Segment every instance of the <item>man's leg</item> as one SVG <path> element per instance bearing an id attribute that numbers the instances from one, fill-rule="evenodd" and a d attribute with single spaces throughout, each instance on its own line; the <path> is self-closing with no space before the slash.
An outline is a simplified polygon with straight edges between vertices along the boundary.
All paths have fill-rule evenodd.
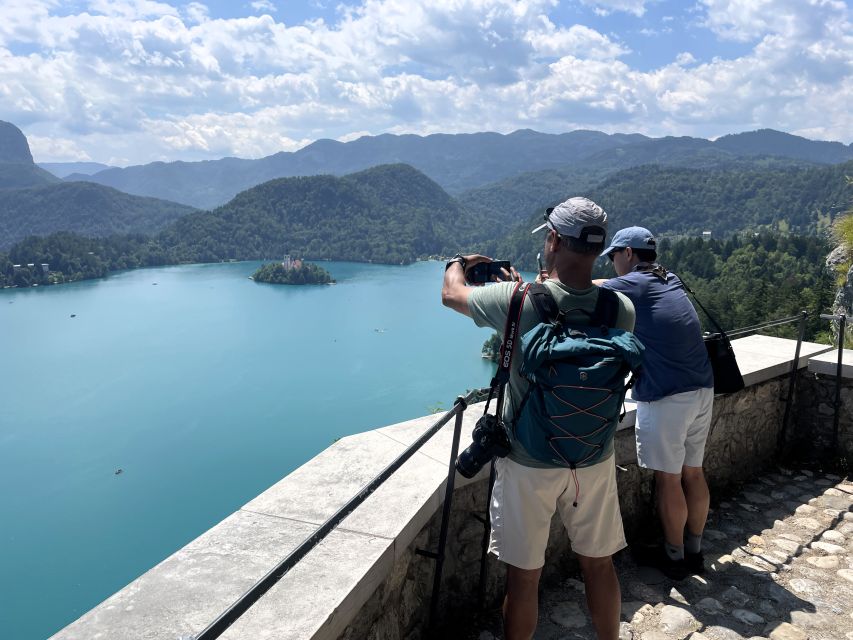
<path id="1" fill-rule="evenodd" d="M 621 603 L 620 587 L 611 556 L 599 558 L 578 555 L 579 562 L 583 573 L 586 593 L 586 598 L 598 639 L 603 640 L 617 640 L 619 635 L 619 622 Z"/>
<path id="2" fill-rule="evenodd" d="M 504 636 L 505 640 L 528 640 L 532 638 L 537 625 L 538 615 L 538 585 L 543 568 L 529 570 L 507 565 L 507 582 L 506 593 L 503 606 Z"/>
<path id="3" fill-rule="evenodd" d="M 687 515 L 686 525 L 688 534 L 701 537 L 706 523 L 710 501 L 709 490 L 704 476 L 702 467 L 696 467 L 684 466 L 682 472 L 682 481 L 683 491 L 686 499 Z"/>
<path id="4" fill-rule="evenodd" d="M 668 473 L 661 471 L 655 471 L 656 488 L 658 513 L 663 527 L 665 541 L 669 545 L 682 548 L 684 544 L 684 530 L 688 517 L 688 505 L 682 485 L 682 475 L 678 473 Z"/>

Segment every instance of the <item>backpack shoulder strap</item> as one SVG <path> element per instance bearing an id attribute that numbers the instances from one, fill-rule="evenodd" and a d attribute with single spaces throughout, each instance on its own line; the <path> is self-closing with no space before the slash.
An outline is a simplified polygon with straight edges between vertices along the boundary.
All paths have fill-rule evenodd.
<path id="1" fill-rule="evenodd" d="M 615 327 L 617 321 L 619 310 L 619 300 L 616 292 L 603 287 L 599 287 L 599 292 L 595 307 L 591 317 L 591 326 L 600 326 Z"/>
<path id="2" fill-rule="evenodd" d="M 531 283 L 529 286 L 529 293 L 533 305 L 541 322 L 547 323 L 551 323 L 558 317 L 560 310 L 548 288 L 540 283 Z"/>

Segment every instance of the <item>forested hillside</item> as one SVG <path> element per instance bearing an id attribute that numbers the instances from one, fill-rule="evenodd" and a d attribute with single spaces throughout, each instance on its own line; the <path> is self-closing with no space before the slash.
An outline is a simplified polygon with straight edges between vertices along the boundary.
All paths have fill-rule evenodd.
<path id="1" fill-rule="evenodd" d="M 574 193 L 584 193 L 603 206 L 608 213 L 612 232 L 623 226 L 638 225 L 647 227 L 658 235 L 699 235 L 708 229 L 716 237 L 725 237 L 744 231 L 774 230 L 804 234 L 814 234 L 828 230 L 832 218 L 845 209 L 853 196 L 853 189 L 843 176 L 853 174 L 853 161 L 841 165 L 798 167 L 770 170 L 715 170 L 676 169 L 657 166 L 644 166 L 619 172 L 596 185 L 563 194 L 539 206 L 538 211 L 528 212 L 525 220 L 504 238 L 486 246 L 489 253 L 510 260 L 524 268 L 533 269 L 535 253 L 541 249 L 542 235 L 531 235 L 529 231 L 540 223 L 544 208 Z M 514 193 L 525 194 L 524 185 L 516 185 Z M 546 175 L 542 187 L 551 183 L 555 176 Z M 512 192 L 505 191 L 508 199 Z"/>
<path id="2" fill-rule="evenodd" d="M 6 248 L 30 235 L 46 235 L 59 231 L 71 231 L 90 236 L 105 236 L 118 233 L 153 233 L 194 210 L 189 207 L 175 203 L 129 195 L 107 187 L 89 183 L 60 183 L 57 179 L 57 184 L 33 188 L 0 190 L 0 249 Z"/>

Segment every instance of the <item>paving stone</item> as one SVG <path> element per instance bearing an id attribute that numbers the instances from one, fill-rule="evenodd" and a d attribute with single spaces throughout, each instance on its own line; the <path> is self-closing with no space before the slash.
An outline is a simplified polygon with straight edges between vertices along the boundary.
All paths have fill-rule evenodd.
<path id="1" fill-rule="evenodd" d="M 727 535 L 720 531 L 713 529 L 706 528 L 703 533 L 703 539 L 714 541 L 727 540 Z"/>
<path id="2" fill-rule="evenodd" d="M 793 479 L 798 482 L 803 482 L 808 480 L 808 477 L 804 475 L 801 474 L 796 476 Z"/>
<path id="3" fill-rule="evenodd" d="M 713 585 L 705 577 L 698 575 L 690 575 L 686 580 L 687 585 L 692 588 L 696 590 L 705 592 L 713 588 Z"/>
<path id="4" fill-rule="evenodd" d="M 717 600 L 711 597 L 705 597 L 700 600 L 696 603 L 696 607 L 700 609 L 709 613 L 715 613 L 723 611 L 723 605 Z"/>
<path id="5" fill-rule="evenodd" d="M 663 601 L 663 593 L 660 591 L 641 582 L 633 581 L 628 586 L 628 592 L 635 598 L 654 605 Z"/>
<path id="6" fill-rule="evenodd" d="M 840 563 L 838 556 L 831 555 L 827 556 L 812 557 L 805 559 L 809 564 L 820 569 L 837 569 Z"/>
<path id="7" fill-rule="evenodd" d="M 822 478 L 814 480 L 814 484 L 820 486 L 830 486 L 834 483 L 833 482 L 824 478 Z"/>
<path id="8" fill-rule="evenodd" d="M 630 626 L 627 623 L 624 622 L 620 623 L 619 637 L 618 635 L 619 640 L 633 640 L 634 634 Z"/>
<path id="9" fill-rule="evenodd" d="M 814 473 L 811 471 L 807 469 L 803 469 L 799 471 L 800 476 L 801 475 L 806 476 L 810 478 L 814 477 Z"/>
<path id="10" fill-rule="evenodd" d="M 853 582 L 853 569 L 842 569 L 838 571 L 837 570 L 837 574 L 849 582 Z"/>
<path id="11" fill-rule="evenodd" d="M 842 515 L 842 511 L 838 509 L 832 509 L 826 508 L 828 509 L 823 509 L 822 513 L 827 516 L 833 519 L 837 518 Z"/>
<path id="12" fill-rule="evenodd" d="M 845 536 L 853 534 L 853 523 L 845 523 L 839 526 L 838 531 L 845 535 Z"/>
<path id="13" fill-rule="evenodd" d="M 731 586 L 721 594 L 721 599 L 737 607 L 742 607 L 750 601 L 750 596 L 741 591 L 735 586 Z"/>
<path id="14" fill-rule="evenodd" d="M 810 531 L 817 531 L 822 529 L 823 525 L 819 522 L 813 518 L 796 518 L 793 522 L 794 525 L 804 528 Z"/>
<path id="15" fill-rule="evenodd" d="M 795 508 L 795 512 L 797 515 L 806 516 L 816 513 L 817 509 L 811 505 L 805 504 L 800 504 Z"/>
<path id="16" fill-rule="evenodd" d="M 637 624 L 645 619 L 646 616 L 651 614 L 654 610 L 651 605 L 641 601 L 621 602 L 621 615 L 623 620 Z"/>
<path id="17" fill-rule="evenodd" d="M 803 536 L 798 534 L 789 532 L 780 533 L 779 537 L 785 539 L 793 541 L 801 544 L 804 540 Z"/>
<path id="18" fill-rule="evenodd" d="M 833 627 L 835 626 L 831 617 L 825 614 L 816 612 L 808 612 L 794 609 L 790 613 L 790 621 L 793 625 L 803 629 L 815 629 L 825 627 Z"/>
<path id="19" fill-rule="evenodd" d="M 578 628 L 586 626 L 587 622 L 586 616 L 581 609 L 578 603 L 574 602 L 561 602 L 552 608 L 549 618 L 551 621 L 563 628 Z"/>
<path id="20" fill-rule="evenodd" d="M 705 627 L 704 632 L 707 637 L 713 640 L 743 640 L 743 636 L 737 632 L 727 627 L 716 625 Z"/>
<path id="21" fill-rule="evenodd" d="M 744 609 L 734 609 L 731 615 L 744 624 L 751 625 L 763 624 L 766 620 L 759 615 L 751 611 Z"/>
<path id="22" fill-rule="evenodd" d="M 825 474 L 825 478 L 834 482 L 838 482 L 842 479 L 840 477 L 834 474 Z"/>
<path id="23" fill-rule="evenodd" d="M 844 544 L 846 540 L 845 535 L 839 531 L 832 530 L 828 530 L 821 535 L 821 540 L 836 544 Z"/>
<path id="24" fill-rule="evenodd" d="M 671 605 L 665 605 L 661 611 L 659 625 L 664 632 L 681 637 L 687 634 L 697 622 L 695 618 L 690 612 L 685 609 Z"/>
<path id="25" fill-rule="evenodd" d="M 669 598 L 683 605 L 689 606 L 689 603 L 682 593 L 677 590 L 674 586 L 669 593 Z"/>
<path id="26" fill-rule="evenodd" d="M 726 554 L 719 557 L 711 563 L 711 568 L 717 572 L 722 573 L 727 571 L 732 567 L 734 563 L 734 559 L 732 555 Z"/>
<path id="27" fill-rule="evenodd" d="M 769 624 L 764 633 L 768 636 L 770 640 L 808 640 L 808 634 L 800 628 L 785 622 L 778 622 Z"/>
<path id="28" fill-rule="evenodd" d="M 848 511 L 848 512 L 843 513 L 842 518 L 845 521 L 849 522 L 853 522 L 853 512 Z"/>
<path id="29" fill-rule="evenodd" d="M 790 554 L 794 554 L 798 553 L 801 549 L 801 545 L 798 543 L 788 539 L 781 537 L 773 541 L 775 545 L 784 550 Z"/>
<path id="30" fill-rule="evenodd" d="M 825 552 L 828 554 L 840 554 L 845 552 L 845 548 L 841 546 L 827 542 L 818 541 L 810 544 L 811 548 L 820 550 Z"/>
<path id="31" fill-rule="evenodd" d="M 765 546 L 765 540 L 761 536 L 757 535 L 753 535 L 748 539 L 748 543 L 755 546 Z"/>
<path id="32" fill-rule="evenodd" d="M 698 631 L 693 633 L 689 636 L 687 640 L 710 640 L 709 637 Z"/>
<path id="33" fill-rule="evenodd" d="M 777 491 L 779 490 L 775 491 L 771 491 L 771 497 L 775 500 L 782 500 L 786 498 L 787 497 L 787 493 L 783 491 Z"/>
<path id="34" fill-rule="evenodd" d="M 725 502 L 721 502 L 719 506 L 723 509 L 730 509 L 732 506 L 732 504 L 724 501 Z"/>
<path id="35" fill-rule="evenodd" d="M 755 504 L 764 505 L 772 503 L 772 499 L 768 496 L 760 493 L 750 492 L 744 492 L 744 497 L 750 502 Z"/>
<path id="36" fill-rule="evenodd" d="M 835 497 L 841 497 L 845 495 L 845 494 L 837 489 L 833 488 L 829 488 L 824 491 L 824 495 L 826 496 Z"/>
<path id="37" fill-rule="evenodd" d="M 751 513 L 756 513 L 759 509 L 755 505 L 745 502 L 744 502 L 737 505 L 741 508 Z"/>
<path id="38" fill-rule="evenodd" d="M 562 583 L 568 588 L 570 588 L 580 593 L 585 593 L 585 584 L 579 580 L 573 578 L 569 578 Z"/>
<path id="39" fill-rule="evenodd" d="M 653 567 L 640 566 L 637 571 L 637 577 L 644 583 L 650 585 L 657 585 L 661 584 L 667 580 L 666 576 L 659 570 Z"/>
<path id="40" fill-rule="evenodd" d="M 802 503 L 808 504 L 816 500 L 815 496 L 807 494 L 801 494 L 797 499 Z"/>
<path id="41" fill-rule="evenodd" d="M 672 640 L 671 636 L 665 633 L 655 630 L 647 631 L 642 633 L 641 640 Z"/>
<path id="42" fill-rule="evenodd" d="M 809 595 L 814 595 L 819 591 L 820 587 L 815 581 L 803 578 L 795 578 L 790 581 L 790 587 L 795 593 Z"/>

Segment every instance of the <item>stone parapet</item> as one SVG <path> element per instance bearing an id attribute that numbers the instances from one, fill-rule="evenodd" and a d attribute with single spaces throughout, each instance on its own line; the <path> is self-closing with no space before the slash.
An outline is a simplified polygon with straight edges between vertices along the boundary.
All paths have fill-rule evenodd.
<path id="1" fill-rule="evenodd" d="M 421 435 L 438 417 L 425 417 L 343 438 L 224 520 L 54 636 L 56 640 L 107 638 L 191 638 L 217 617 Z M 292 639 L 420 638 L 425 635 L 434 564 L 416 550 L 435 551 L 448 470 L 452 421 L 429 441 L 317 547 L 311 551 L 221 637 L 233 640 Z M 711 484 L 720 486 L 743 481 L 768 464 L 774 456 L 795 342 L 755 335 L 732 342 L 748 388 L 732 396 L 716 397 L 712 431 L 706 450 L 706 467 Z M 488 479 L 486 469 L 469 482 L 457 475 L 439 608 L 441 624 L 469 614 L 477 605 L 477 581 L 484 525 L 474 516 L 485 517 Z M 634 404 L 629 401 L 616 441 L 620 503 L 629 536 L 641 529 L 651 513 L 651 473 L 637 467 L 633 438 Z M 558 518 L 554 518 L 547 571 L 555 575 L 572 566 L 573 558 Z M 485 598 L 493 602 L 502 589 L 502 568 L 490 558 Z M 461 448 L 468 446 L 473 425 L 482 412 L 482 405 L 472 405 L 464 414 Z M 830 346 L 804 343 L 798 368 Z"/>

